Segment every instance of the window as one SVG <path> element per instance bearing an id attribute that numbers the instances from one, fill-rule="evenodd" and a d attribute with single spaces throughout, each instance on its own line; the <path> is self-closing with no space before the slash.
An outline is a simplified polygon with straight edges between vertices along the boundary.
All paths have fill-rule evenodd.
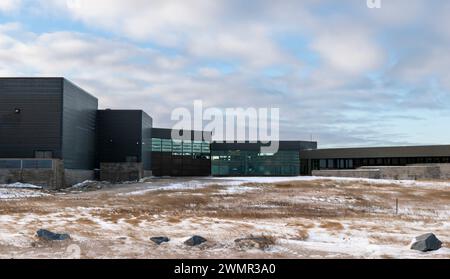
<path id="1" fill-rule="evenodd" d="M 52 159 L 53 157 L 53 152 L 51 151 L 35 151 L 35 156 L 33 157 L 40 159 Z"/>
<path id="2" fill-rule="evenodd" d="M 202 145 L 202 153 L 205 154 L 209 154 L 210 152 L 210 143 L 206 142 L 203 142 Z"/>
<path id="3" fill-rule="evenodd" d="M 192 142 L 190 141 L 183 141 L 183 154 L 186 155 L 191 155 L 192 153 Z"/>
<path id="4" fill-rule="evenodd" d="M 172 152 L 172 140 L 170 139 L 163 139 L 162 142 L 162 152 Z"/>
<path id="5" fill-rule="evenodd" d="M 162 143 L 161 139 L 153 138 L 152 141 L 152 151 L 155 152 L 161 152 L 162 148 Z"/>
<path id="6" fill-rule="evenodd" d="M 183 151 L 183 145 L 181 140 L 173 140 L 172 145 L 173 143 L 172 151 L 174 155 L 181 155 Z"/>
<path id="7" fill-rule="evenodd" d="M 196 154 L 201 154 L 202 152 L 202 142 L 194 141 L 192 147 L 192 152 Z"/>
<path id="8" fill-rule="evenodd" d="M 51 160 L 23 160 L 22 163 L 22 168 L 25 169 L 51 169 L 53 166 L 53 161 Z"/>

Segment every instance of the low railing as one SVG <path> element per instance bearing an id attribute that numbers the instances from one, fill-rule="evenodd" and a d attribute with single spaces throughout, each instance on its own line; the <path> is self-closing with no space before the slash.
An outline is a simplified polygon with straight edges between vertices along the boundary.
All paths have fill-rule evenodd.
<path id="1" fill-rule="evenodd" d="M 51 159 L 0 159 L 0 169 L 53 169 L 53 160 Z"/>

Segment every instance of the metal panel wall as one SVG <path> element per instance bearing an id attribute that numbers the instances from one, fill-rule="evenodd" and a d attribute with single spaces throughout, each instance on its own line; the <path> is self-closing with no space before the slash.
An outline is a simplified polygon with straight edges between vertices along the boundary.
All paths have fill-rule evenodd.
<path id="1" fill-rule="evenodd" d="M 213 142 L 211 145 L 211 151 L 228 151 L 232 150 L 247 151 L 260 151 L 262 146 L 267 146 L 269 145 L 264 145 L 260 143 L 248 143 L 250 142 L 242 143 L 223 143 Z M 317 142 L 303 141 L 279 141 L 279 151 L 295 151 L 306 150 L 310 149 L 313 150 L 317 148 Z"/>
<path id="2" fill-rule="evenodd" d="M 62 159 L 61 145 L 62 89 L 62 78 L 0 78 L 0 158 L 33 158 L 35 151 L 52 151 L 54 158 Z"/>
<path id="3" fill-rule="evenodd" d="M 137 161 L 146 164 L 150 164 L 151 158 L 143 158 L 143 150 L 148 146 L 151 150 L 151 118 L 147 115 L 144 116 L 143 112 L 139 110 L 100 110 L 98 113 L 97 126 L 98 124 L 98 163 L 118 163 L 127 162 L 127 157 L 136 157 Z M 149 136 L 150 138 L 148 143 L 143 144 L 143 131 L 147 142 Z M 143 168 L 149 171 L 150 168 Z"/>
<path id="4" fill-rule="evenodd" d="M 62 134 L 63 140 L 62 149 L 65 169 L 71 169 L 90 170 L 94 169 L 95 163 L 96 133 L 96 114 L 98 107 L 98 100 L 87 92 L 68 81 L 63 79 L 63 113 Z"/>
<path id="5" fill-rule="evenodd" d="M 152 147 L 152 131 L 153 121 L 151 117 L 149 115 L 142 111 L 142 158 L 143 166 L 144 170 L 146 170 L 150 171 L 152 166 L 151 167 Z"/>

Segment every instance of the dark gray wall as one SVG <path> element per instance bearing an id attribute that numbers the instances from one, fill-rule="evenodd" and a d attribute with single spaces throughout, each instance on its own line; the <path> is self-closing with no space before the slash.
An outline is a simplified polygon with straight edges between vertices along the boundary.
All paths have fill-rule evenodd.
<path id="1" fill-rule="evenodd" d="M 0 158 L 33 158 L 35 150 L 42 150 L 53 151 L 53 158 L 62 158 L 61 144 L 62 110 L 62 78 L 0 78 Z M 20 114 L 15 114 L 15 107 L 21 110 Z"/>
<path id="2" fill-rule="evenodd" d="M 151 170 L 151 151 L 150 155 L 152 131 L 151 130 L 152 120 L 148 115 L 139 110 L 101 110 L 97 112 L 98 117 L 97 121 L 98 131 L 98 153 L 97 166 L 100 163 L 117 163 L 126 162 L 127 156 L 136 156 L 139 162 L 143 163 L 146 170 Z"/>
<path id="3" fill-rule="evenodd" d="M 195 131 L 189 130 L 191 131 L 184 131 L 189 134 L 190 134 L 190 136 L 191 140 L 195 140 L 202 139 L 205 141 L 211 141 L 212 137 L 212 132 L 204 131 Z M 172 139 L 172 129 L 164 128 L 153 128 L 152 130 L 152 134 L 153 138 L 166 139 Z M 183 137 L 183 134 L 179 135 Z"/>
<path id="4" fill-rule="evenodd" d="M 152 141 L 151 143 L 152 137 L 152 131 L 153 121 L 151 117 L 144 112 L 142 112 L 142 158 L 143 166 L 144 170 L 151 170 L 152 168 L 151 164 L 152 150 Z"/>
<path id="5" fill-rule="evenodd" d="M 252 151 L 259 151 L 262 146 L 267 146 L 260 143 L 211 143 L 211 151 L 226 151 L 231 150 Z M 279 141 L 279 151 L 298 151 L 308 149 L 317 149 L 317 142 L 301 141 Z"/>
<path id="6" fill-rule="evenodd" d="M 65 169 L 72 169 L 89 170 L 94 168 L 95 164 L 96 132 L 96 115 L 98 107 L 98 100 L 94 97 L 82 89 L 78 87 L 69 81 L 64 79 L 63 82 L 63 112 L 62 135 L 63 140 L 62 149 Z"/>

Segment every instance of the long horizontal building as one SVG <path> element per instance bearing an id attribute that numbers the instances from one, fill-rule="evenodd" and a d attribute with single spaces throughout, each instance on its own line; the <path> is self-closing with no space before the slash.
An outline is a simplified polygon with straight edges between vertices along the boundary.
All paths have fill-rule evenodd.
<path id="1" fill-rule="evenodd" d="M 354 148 L 330 149 L 302 150 L 300 154 L 303 164 L 309 166 L 304 170 L 308 170 L 307 174 L 314 170 L 343 169 L 355 169 L 366 166 L 403 166 L 415 164 L 431 164 L 450 163 L 450 145 L 437 145 L 435 146 L 413 146 L 391 147 Z"/>
<path id="2" fill-rule="evenodd" d="M 317 149 L 317 141 L 279 141 L 277 152 L 264 152 L 262 143 L 221 143 L 212 141 L 212 133 L 207 131 L 174 131 L 184 138 L 174 137 L 171 129 L 153 128 L 153 118 L 141 110 L 98 110 L 98 99 L 63 77 L 50 78 L 0 78 L 0 183 L 27 182 L 54 188 L 70 186 L 88 179 L 99 179 L 113 182 L 134 181 L 149 176 L 293 176 L 303 175 L 368 177 L 375 178 L 391 177 L 408 179 L 446 177 L 450 177 L 450 145 L 436 146 L 357 148 L 331 149 Z"/>

